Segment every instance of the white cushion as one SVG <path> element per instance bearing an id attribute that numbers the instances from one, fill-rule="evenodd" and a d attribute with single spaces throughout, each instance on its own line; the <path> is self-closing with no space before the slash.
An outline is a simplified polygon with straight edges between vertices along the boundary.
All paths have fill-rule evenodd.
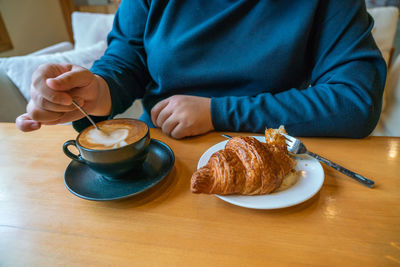
<path id="1" fill-rule="evenodd" d="M 80 49 L 88 47 L 93 45 L 101 41 L 106 41 L 107 35 L 111 31 L 113 23 L 114 14 L 89 13 L 85 12 L 76 12 L 78 11 L 72 13 L 72 24 L 73 36 L 75 44 L 75 49 Z"/>
<path id="2" fill-rule="evenodd" d="M 74 50 L 46 55 L 33 55 L 19 56 L 0 59 L 0 65 L 11 80 L 19 89 L 24 97 L 28 100 L 30 99 L 30 88 L 32 75 L 39 65 L 47 63 L 66 63 L 79 65 L 85 68 L 90 68 L 95 60 L 99 58 L 103 55 L 107 45 L 105 41 L 102 41 L 84 49 Z"/>
<path id="3" fill-rule="evenodd" d="M 30 55 L 42 55 L 55 53 L 59 52 L 63 52 L 74 49 L 74 45 L 70 42 L 66 41 L 65 42 L 61 42 L 41 49 L 29 54 Z"/>
<path id="4" fill-rule="evenodd" d="M 389 60 L 391 51 L 393 47 L 393 43 L 396 31 L 398 19 L 399 19 L 399 11 L 397 7 L 391 6 L 386 7 L 379 7 L 368 9 L 368 11 L 374 19 L 374 26 L 372 30 L 372 33 L 378 47 L 381 51 L 384 58 L 387 64 L 389 64 Z"/>

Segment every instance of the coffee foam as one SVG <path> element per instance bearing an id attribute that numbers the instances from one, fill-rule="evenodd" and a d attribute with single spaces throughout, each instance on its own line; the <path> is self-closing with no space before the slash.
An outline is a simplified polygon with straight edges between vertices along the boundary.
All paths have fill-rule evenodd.
<path id="1" fill-rule="evenodd" d="M 100 131 L 91 126 L 85 129 L 79 136 L 78 141 L 80 145 L 86 148 L 98 150 L 103 150 L 117 148 L 122 147 L 137 141 L 144 137 L 147 133 L 148 129 L 147 125 L 143 122 L 137 120 L 123 119 L 117 119 L 113 120 L 110 120 L 97 123 L 97 125 L 100 129 Z"/>
<path id="2" fill-rule="evenodd" d="M 94 128 L 94 129 L 89 130 L 87 134 L 88 141 L 94 144 L 98 144 L 103 145 L 109 147 L 116 148 L 121 147 L 127 145 L 126 141 L 125 141 L 128 136 L 129 130 L 127 129 L 117 129 L 107 134 L 102 131 L 98 130 Z"/>

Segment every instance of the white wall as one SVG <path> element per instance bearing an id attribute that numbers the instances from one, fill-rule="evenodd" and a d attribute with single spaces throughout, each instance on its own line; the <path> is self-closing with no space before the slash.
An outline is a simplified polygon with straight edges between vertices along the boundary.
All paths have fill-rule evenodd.
<path id="1" fill-rule="evenodd" d="M 0 0 L 0 11 L 14 48 L 10 50 L 0 53 L 0 57 L 23 55 L 63 41 L 69 41 L 69 38 L 67 30 L 60 5 L 58 0 Z"/>

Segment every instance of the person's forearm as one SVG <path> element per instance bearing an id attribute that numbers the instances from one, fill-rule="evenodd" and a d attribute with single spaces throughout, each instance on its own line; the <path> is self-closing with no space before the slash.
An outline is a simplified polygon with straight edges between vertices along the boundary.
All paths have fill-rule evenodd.
<path id="1" fill-rule="evenodd" d="M 123 112 L 132 105 L 133 101 L 138 98 L 142 98 L 149 79 L 147 73 L 145 60 L 146 56 L 143 41 L 143 37 L 146 26 L 147 18 L 147 9 L 140 8 L 142 1 L 130 0 L 122 2 L 118 10 L 115 15 L 115 19 L 112 30 L 108 35 L 108 46 L 103 56 L 94 62 L 90 70 L 97 76 L 102 88 L 108 88 L 101 91 L 106 95 L 102 95 L 103 102 L 98 105 L 101 109 L 96 113 L 98 116 L 105 115 L 112 117 Z"/>
<path id="2" fill-rule="evenodd" d="M 335 70 L 336 75 L 331 75 L 328 82 L 315 85 L 302 90 L 293 88 L 276 94 L 266 93 L 255 96 L 237 96 L 213 98 L 211 104 L 212 119 L 215 129 L 221 131 L 239 131 L 262 132 L 267 128 L 276 128 L 284 124 L 289 134 L 297 136 L 336 136 L 360 138 L 366 136 L 374 129 L 380 115 L 382 89 L 384 84 L 385 64 L 383 59 L 368 63 L 364 61 L 348 63 Z"/>

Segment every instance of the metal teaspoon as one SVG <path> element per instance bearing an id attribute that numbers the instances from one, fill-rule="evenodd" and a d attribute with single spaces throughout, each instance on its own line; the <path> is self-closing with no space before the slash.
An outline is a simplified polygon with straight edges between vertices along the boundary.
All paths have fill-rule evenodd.
<path id="1" fill-rule="evenodd" d="M 95 123 L 84 109 L 74 100 L 72 100 L 72 102 L 86 117 L 97 130 L 101 131 L 97 125 Z"/>

